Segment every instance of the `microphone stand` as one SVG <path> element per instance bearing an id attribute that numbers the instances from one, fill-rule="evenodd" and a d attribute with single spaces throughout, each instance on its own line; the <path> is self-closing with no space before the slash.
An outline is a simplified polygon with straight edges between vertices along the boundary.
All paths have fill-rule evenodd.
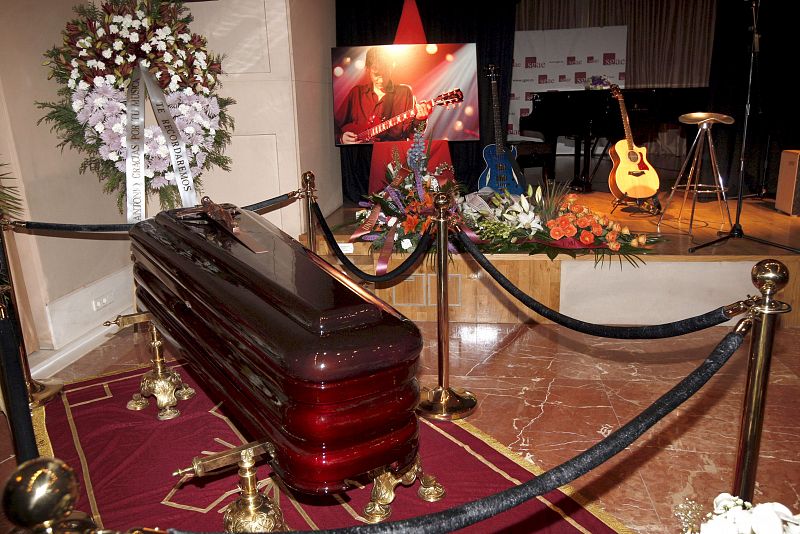
<path id="1" fill-rule="evenodd" d="M 753 24 L 752 29 L 752 39 L 747 94 L 743 126 L 742 143 L 740 153 L 738 183 L 737 204 L 735 221 L 728 233 L 718 232 L 719 238 L 706 243 L 689 248 L 687 252 L 692 253 L 703 248 L 727 241 L 732 238 L 740 238 L 783 249 L 795 253 L 800 253 L 800 249 L 751 236 L 745 234 L 740 221 L 743 202 L 743 186 L 745 159 L 745 154 L 747 147 L 748 126 L 750 114 L 754 67 L 757 55 L 759 51 L 758 14 L 760 6 L 760 0 L 752 0 L 751 7 Z"/>

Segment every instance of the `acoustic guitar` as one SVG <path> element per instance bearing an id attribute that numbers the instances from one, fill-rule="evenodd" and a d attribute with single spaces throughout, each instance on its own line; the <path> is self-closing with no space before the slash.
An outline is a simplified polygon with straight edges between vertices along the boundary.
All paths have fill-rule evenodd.
<path id="1" fill-rule="evenodd" d="M 521 195 L 524 190 L 524 180 L 520 180 L 521 171 L 516 170 L 516 163 L 517 151 L 516 147 L 512 147 L 509 154 L 504 144 L 505 137 L 500 122 L 500 109 L 497 85 L 497 68 L 493 65 L 489 65 L 489 77 L 491 81 L 491 91 L 495 138 L 495 143 L 486 146 L 483 151 L 483 157 L 486 163 L 486 167 L 479 177 L 478 185 L 480 189 L 488 188 L 500 193 L 507 191 L 513 195 Z"/>
<path id="2" fill-rule="evenodd" d="M 618 100 L 624 128 L 625 138 L 615 143 L 609 150 L 612 166 L 609 177 L 609 188 L 612 194 L 617 200 L 632 199 L 642 199 L 652 197 L 657 194 L 659 187 L 659 176 L 648 160 L 646 148 L 636 146 L 633 142 L 630 125 L 622 93 L 617 85 L 611 85 L 611 94 Z"/>
<path id="3" fill-rule="evenodd" d="M 345 128 L 345 131 L 357 132 L 357 142 L 363 142 L 369 141 L 387 130 L 405 121 L 413 119 L 416 114 L 416 108 L 412 108 L 387 120 L 363 129 L 366 126 L 352 125 Z M 463 102 L 463 94 L 461 90 L 457 88 L 439 95 L 428 101 L 422 102 L 436 106 L 443 106 L 448 107 Z"/>

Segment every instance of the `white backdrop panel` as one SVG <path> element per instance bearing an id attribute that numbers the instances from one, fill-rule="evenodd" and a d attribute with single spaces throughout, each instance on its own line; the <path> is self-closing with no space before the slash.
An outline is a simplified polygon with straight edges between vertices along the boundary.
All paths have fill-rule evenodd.
<path id="1" fill-rule="evenodd" d="M 538 92 L 557 91 L 586 90 L 592 76 L 603 76 L 611 84 L 624 88 L 627 36 L 627 26 L 598 27 L 535 31 L 515 31 L 514 58 L 511 91 L 511 98 L 508 122 L 509 134 L 519 135 L 519 118 L 531 112 L 534 94 Z"/>

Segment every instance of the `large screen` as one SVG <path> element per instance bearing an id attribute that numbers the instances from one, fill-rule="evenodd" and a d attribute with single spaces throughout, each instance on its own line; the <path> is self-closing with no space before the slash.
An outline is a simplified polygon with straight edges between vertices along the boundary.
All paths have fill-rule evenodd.
<path id="1" fill-rule="evenodd" d="M 335 138 L 336 144 L 364 143 L 405 140 L 410 138 L 419 121 L 415 121 L 416 103 L 428 102 L 433 106 L 426 124 L 425 135 L 427 139 L 459 141 L 479 139 L 479 123 L 476 48 L 474 43 L 464 44 L 435 44 L 340 47 L 332 49 L 332 67 Z"/>

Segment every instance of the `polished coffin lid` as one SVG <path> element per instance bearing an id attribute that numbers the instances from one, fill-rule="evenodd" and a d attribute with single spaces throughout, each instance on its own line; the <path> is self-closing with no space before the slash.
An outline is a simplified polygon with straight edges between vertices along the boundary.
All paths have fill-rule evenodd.
<path id="1" fill-rule="evenodd" d="M 264 219 L 241 211 L 243 238 L 193 210 L 173 210 L 136 225 L 131 232 L 137 295 L 140 307 L 151 312 L 162 333 L 187 361 L 206 387 L 223 400 L 235 419 L 256 439 L 268 437 L 278 449 L 272 466 L 290 487 L 315 494 L 342 490 L 355 478 L 383 465 L 407 465 L 416 454 L 418 429 L 414 409 L 420 396 L 415 376 L 422 342 L 416 326 Z"/>
<path id="2" fill-rule="evenodd" d="M 246 339 L 240 340 L 275 356 L 288 375 L 302 380 L 331 381 L 361 373 L 369 373 L 417 358 L 421 345 L 421 338 L 416 326 L 388 305 L 353 282 L 343 274 L 262 217 L 246 211 L 239 212 L 250 239 L 257 239 L 265 252 L 256 253 L 217 223 L 200 214 L 182 218 L 182 210 L 172 210 L 135 225 L 131 231 L 135 261 L 160 277 L 177 294 L 190 293 L 209 305 L 207 312 L 234 329 Z M 364 351 L 373 352 L 371 358 Z"/>

